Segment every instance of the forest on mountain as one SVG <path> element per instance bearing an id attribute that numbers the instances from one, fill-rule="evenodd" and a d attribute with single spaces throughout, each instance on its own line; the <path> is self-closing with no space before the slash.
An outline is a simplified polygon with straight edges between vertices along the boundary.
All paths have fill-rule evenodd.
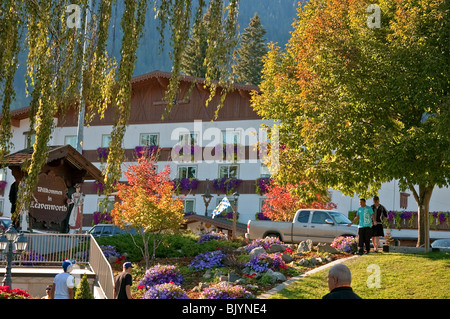
<path id="1" fill-rule="evenodd" d="M 291 35 L 292 27 L 298 6 L 299 0 L 239 0 L 239 16 L 238 20 L 239 26 L 238 34 L 242 34 L 244 30 L 249 24 L 252 17 L 257 13 L 261 21 L 261 25 L 265 30 L 265 43 L 276 42 L 280 47 L 284 47 Z M 150 10 L 147 13 L 148 17 L 145 23 L 143 34 L 137 53 L 137 60 L 134 72 L 134 76 L 144 74 L 156 70 L 170 72 L 172 67 L 172 62 L 169 55 L 171 49 L 170 44 L 170 36 L 167 29 L 164 43 L 160 46 L 160 36 L 157 28 L 159 21 L 153 18 L 154 12 Z M 120 51 L 122 36 L 123 35 L 120 24 L 121 18 L 124 8 L 124 3 L 121 1 L 117 1 L 112 10 L 110 33 L 108 41 L 107 49 L 109 53 L 117 58 L 120 56 Z M 19 67 L 15 76 L 14 86 L 16 91 L 16 97 L 11 106 L 12 110 L 27 106 L 30 99 L 26 97 L 25 90 L 26 59 L 28 54 L 24 49 L 19 54 Z M 306 0 L 300 0 L 301 4 Z"/>

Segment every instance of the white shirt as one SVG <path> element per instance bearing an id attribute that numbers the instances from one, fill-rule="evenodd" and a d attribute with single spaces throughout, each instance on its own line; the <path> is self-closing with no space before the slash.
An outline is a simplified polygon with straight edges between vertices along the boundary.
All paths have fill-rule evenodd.
<path id="1" fill-rule="evenodd" d="M 53 283 L 55 284 L 54 300 L 55 299 L 69 299 L 69 293 L 68 289 L 74 287 L 74 277 L 68 273 L 66 271 L 55 276 Z"/>

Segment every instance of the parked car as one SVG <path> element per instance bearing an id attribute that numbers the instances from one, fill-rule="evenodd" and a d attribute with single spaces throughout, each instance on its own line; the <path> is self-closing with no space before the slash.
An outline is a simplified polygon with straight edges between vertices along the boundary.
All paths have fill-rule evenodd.
<path id="1" fill-rule="evenodd" d="M 0 217 L 0 232 L 4 232 L 5 231 L 9 228 L 12 223 L 11 224 L 11 219 L 7 217 Z"/>
<path id="2" fill-rule="evenodd" d="M 326 210 L 314 209 L 299 209 L 296 213 L 292 222 L 262 221 L 250 220 L 247 225 L 247 230 L 246 237 L 250 240 L 260 238 L 264 238 L 268 236 L 279 237 L 283 242 L 290 243 L 298 243 L 307 239 L 311 239 L 315 243 L 321 242 L 324 243 L 331 243 L 336 237 L 343 236 L 357 236 L 358 230 L 357 225 L 346 226 L 351 222 L 346 216 L 339 212 Z"/>
<path id="3" fill-rule="evenodd" d="M 124 229 L 112 224 L 98 224 L 89 229 L 87 233 L 91 234 L 95 237 L 107 236 L 111 236 L 130 233 L 130 234 L 135 235 L 137 234 L 136 230 L 132 228 Z"/>
<path id="4" fill-rule="evenodd" d="M 438 239 L 434 241 L 433 242 L 431 245 L 432 248 L 447 250 L 449 250 L 450 252 L 450 239 Z"/>

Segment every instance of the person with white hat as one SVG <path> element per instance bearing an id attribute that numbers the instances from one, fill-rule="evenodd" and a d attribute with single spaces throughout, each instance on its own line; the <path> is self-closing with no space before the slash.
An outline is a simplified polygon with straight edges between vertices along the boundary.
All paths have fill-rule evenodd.
<path id="1" fill-rule="evenodd" d="M 69 260 L 65 260 L 62 265 L 64 272 L 57 274 L 54 279 L 53 284 L 53 288 L 51 291 L 51 295 L 52 295 L 51 299 L 73 299 L 74 277 L 69 273 L 73 270 L 73 265 L 77 262 Z"/>

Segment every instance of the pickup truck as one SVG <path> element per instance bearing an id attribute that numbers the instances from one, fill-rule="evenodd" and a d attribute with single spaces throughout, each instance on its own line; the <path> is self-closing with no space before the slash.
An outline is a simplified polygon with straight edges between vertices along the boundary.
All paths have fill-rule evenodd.
<path id="1" fill-rule="evenodd" d="M 245 237 L 251 240 L 259 238 L 272 237 L 278 237 L 282 241 L 286 243 L 298 243 L 307 239 L 311 239 L 315 243 L 331 243 L 336 237 L 343 236 L 352 236 L 356 237 L 358 232 L 358 227 L 355 225 L 347 226 L 351 221 L 344 215 L 336 211 L 313 209 L 299 209 L 296 213 L 292 222 L 267 221 L 249 220 L 247 226 L 247 232 Z"/>

